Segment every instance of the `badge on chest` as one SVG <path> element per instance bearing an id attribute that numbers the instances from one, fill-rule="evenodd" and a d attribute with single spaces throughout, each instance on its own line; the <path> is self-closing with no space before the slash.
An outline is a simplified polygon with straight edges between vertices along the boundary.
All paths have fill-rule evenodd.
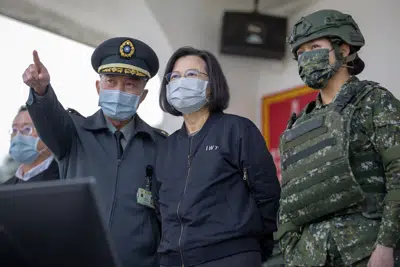
<path id="1" fill-rule="evenodd" d="M 155 209 L 154 208 L 154 202 L 151 189 L 152 185 L 153 173 L 153 167 L 149 164 L 146 168 L 145 179 L 146 183 L 146 187 L 144 188 L 138 188 L 137 195 L 137 203 L 144 206 Z"/>
<path id="2" fill-rule="evenodd" d="M 137 202 L 138 204 L 152 208 L 154 208 L 154 204 L 151 192 L 145 189 L 141 188 L 139 188 L 137 192 Z"/>

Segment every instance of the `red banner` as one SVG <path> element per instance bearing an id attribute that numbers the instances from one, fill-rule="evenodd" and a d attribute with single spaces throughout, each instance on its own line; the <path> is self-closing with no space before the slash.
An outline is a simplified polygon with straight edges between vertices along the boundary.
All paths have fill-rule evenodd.
<path id="1" fill-rule="evenodd" d="M 274 159 L 278 174 L 278 178 L 281 179 L 280 166 L 279 144 L 280 140 L 280 136 L 284 130 L 285 130 L 290 117 L 293 112 L 297 114 L 310 102 L 316 99 L 318 91 L 305 86 L 302 86 L 270 95 L 264 96 L 262 100 L 262 131 L 268 147 Z"/>

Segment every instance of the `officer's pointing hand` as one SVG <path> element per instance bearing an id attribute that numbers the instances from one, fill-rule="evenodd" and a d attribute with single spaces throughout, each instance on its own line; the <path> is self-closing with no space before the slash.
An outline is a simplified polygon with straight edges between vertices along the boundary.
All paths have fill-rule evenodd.
<path id="1" fill-rule="evenodd" d="M 34 89 L 35 92 L 40 95 L 44 95 L 46 89 L 50 82 L 50 76 L 47 70 L 40 60 L 37 51 L 35 51 L 37 50 L 33 51 L 33 60 L 34 64 L 31 64 L 25 71 L 23 75 L 23 80 L 26 85 Z"/>

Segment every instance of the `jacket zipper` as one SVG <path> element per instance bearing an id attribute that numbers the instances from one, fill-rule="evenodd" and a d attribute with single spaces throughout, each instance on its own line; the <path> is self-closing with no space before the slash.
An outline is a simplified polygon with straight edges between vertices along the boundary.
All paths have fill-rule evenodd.
<path id="1" fill-rule="evenodd" d="M 180 205 L 186 192 L 188 179 L 189 177 L 191 165 L 191 152 L 192 138 L 190 138 L 189 145 L 188 164 L 188 169 L 186 178 L 185 183 L 184 190 L 180 200 L 178 203 L 177 208 L 177 216 L 180 222 L 181 226 L 180 237 L 179 235 L 178 245 L 180 252 L 182 264 L 182 267 L 184 267 L 184 263 L 183 254 L 181 243 L 184 227 L 180 216 L 179 215 L 179 211 Z"/>
<path id="2" fill-rule="evenodd" d="M 248 180 L 248 172 L 247 168 L 244 168 L 243 171 L 243 179 L 246 183 L 249 189 L 251 189 L 250 184 Z"/>

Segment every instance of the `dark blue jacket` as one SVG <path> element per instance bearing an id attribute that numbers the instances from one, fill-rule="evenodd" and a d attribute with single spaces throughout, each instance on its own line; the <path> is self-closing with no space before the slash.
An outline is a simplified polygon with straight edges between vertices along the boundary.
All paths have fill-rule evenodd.
<path id="1" fill-rule="evenodd" d="M 161 215 L 162 227 L 162 236 L 159 248 L 161 265 L 172 266 L 191 266 L 245 251 L 260 251 L 268 256 L 273 248 L 272 234 L 276 229 L 276 221 L 280 195 L 280 187 L 272 157 L 258 128 L 249 120 L 238 116 L 215 112 L 206 122 L 200 131 L 192 137 L 188 136 L 184 126 L 169 137 L 160 148 L 156 165 L 156 174 L 158 191 L 154 198 Z"/>

